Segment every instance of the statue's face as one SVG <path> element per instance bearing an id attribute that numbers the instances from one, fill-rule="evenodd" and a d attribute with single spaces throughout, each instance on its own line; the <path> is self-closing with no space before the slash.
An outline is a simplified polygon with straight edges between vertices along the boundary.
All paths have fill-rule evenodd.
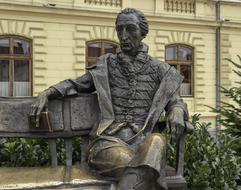
<path id="1" fill-rule="evenodd" d="M 139 26 L 139 19 L 133 14 L 121 14 L 118 19 L 117 22 L 116 27 L 117 35 L 119 39 L 120 43 L 120 46 L 123 52 L 130 54 L 135 53 L 138 48 L 140 45 L 143 38 L 142 33 L 141 35 L 141 30 Z"/>

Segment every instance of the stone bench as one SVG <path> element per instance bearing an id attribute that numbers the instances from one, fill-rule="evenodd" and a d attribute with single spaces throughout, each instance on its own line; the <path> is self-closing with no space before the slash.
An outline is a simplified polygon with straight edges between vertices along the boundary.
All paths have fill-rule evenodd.
<path id="1" fill-rule="evenodd" d="M 72 138 L 77 136 L 82 138 L 81 151 L 81 163 L 85 163 L 85 149 L 88 143 L 88 135 L 92 127 L 99 119 L 100 113 L 97 98 L 95 94 L 82 94 L 77 97 L 72 97 L 63 99 L 55 100 L 49 102 L 48 110 L 51 123 L 51 130 L 42 122 L 40 128 L 30 127 L 28 118 L 28 114 L 30 110 L 30 105 L 34 102 L 35 98 L 33 97 L 0 97 L 0 137 L 4 137 L 43 138 L 48 140 L 51 153 L 51 163 L 55 168 L 58 164 L 56 146 L 56 138 L 62 138 L 65 140 L 66 156 L 66 175 L 71 175 L 72 169 Z M 183 177 L 183 165 L 184 155 L 183 155 L 185 143 L 185 135 L 177 145 L 177 163 L 176 170 L 171 168 L 167 168 L 167 176 L 165 179 L 169 189 L 183 189 L 186 185 L 185 179 Z M 96 180 L 87 182 L 86 190 L 87 186 L 96 185 L 96 189 L 108 186 L 109 189 L 114 189 L 114 183 L 111 183 L 102 179 L 99 179 L 99 184 L 97 178 Z M 60 189 L 67 185 L 62 181 Z M 72 184 L 73 188 L 77 188 L 78 184 Z M 67 187 L 69 186 L 71 181 L 69 179 Z M 80 184 L 83 186 L 84 182 Z M 52 188 L 50 184 L 49 188 Z"/>

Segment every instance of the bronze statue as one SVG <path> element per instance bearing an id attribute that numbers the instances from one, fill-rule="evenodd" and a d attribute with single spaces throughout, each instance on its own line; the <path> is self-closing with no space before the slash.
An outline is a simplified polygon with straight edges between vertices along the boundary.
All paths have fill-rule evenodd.
<path id="1" fill-rule="evenodd" d="M 69 79 L 61 82 L 51 87 L 40 94 L 36 102 L 32 107 L 31 115 L 36 117 L 36 121 L 35 125 L 39 126 L 39 117 L 41 112 L 45 107 L 49 99 L 52 99 L 74 95 L 81 93 L 92 93 L 96 91 L 97 93 L 101 115 L 100 121 L 91 131 L 91 141 L 88 151 L 88 165 L 104 176 L 116 177 L 118 179 L 117 190 L 132 190 L 158 189 L 157 178 L 164 176 L 165 161 L 166 141 L 163 135 L 159 133 L 152 133 L 161 113 L 165 110 L 167 113 L 167 120 L 174 139 L 179 139 L 185 128 L 185 123 L 188 119 L 188 114 L 186 106 L 180 98 L 177 91 L 182 81 L 183 77 L 178 74 L 174 68 L 163 62 L 157 60 L 148 55 L 148 46 L 142 42 L 148 32 L 148 24 L 147 20 L 142 12 L 131 8 L 126 8 L 119 13 L 116 19 L 116 29 L 120 45 L 115 54 L 107 54 L 99 58 L 96 64 L 87 69 L 87 73 L 73 80 Z"/>

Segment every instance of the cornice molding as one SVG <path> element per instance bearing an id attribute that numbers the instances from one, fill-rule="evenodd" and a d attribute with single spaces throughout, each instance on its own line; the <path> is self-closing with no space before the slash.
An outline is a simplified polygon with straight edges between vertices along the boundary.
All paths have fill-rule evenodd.
<path id="1" fill-rule="evenodd" d="M 223 4 L 239 4 L 240 7 L 241 3 L 241 0 L 221 0 L 219 1 Z M 214 0 L 216 1 L 218 0 Z"/>
<path id="2" fill-rule="evenodd" d="M 34 13 L 40 15 L 37 21 L 42 22 L 49 22 L 52 17 L 47 20 L 40 16 L 45 14 L 63 16 L 72 17 L 70 16 L 79 17 L 87 17 L 107 19 L 115 20 L 116 16 L 119 11 L 118 9 L 104 9 L 106 10 L 100 9 L 88 8 L 76 9 L 70 8 L 48 7 L 44 7 L 28 5 L 18 5 L 10 3 L 0 3 L 0 11 L 1 18 L 9 19 L 8 14 L 12 14 L 8 11 L 19 12 L 19 14 L 26 13 L 26 15 L 29 13 Z M 149 13 L 151 12 L 145 14 L 150 22 L 165 23 L 176 24 L 193 25 L 197 25 L 203 27 L 216 27 L 220 26 L 226 28 L 236 28 L 241 29 L 241 20 L 233 20 L 229 22 L 222 22 L 218 23 L 214 18 L 210 17 L 206 17 L 191 15 L 182 15 L 159 13 Z M 52 22 L 59 22 L 56 16 L 55 16 Z M 7 14 L 1 15 L 2 11 L 7 11 Z M 67 21 L 71 23 L 70 19 Z M 32 17 L 30 21 L 33 21 Z M 72 22 L 75 23 L 77 22 Z"/>

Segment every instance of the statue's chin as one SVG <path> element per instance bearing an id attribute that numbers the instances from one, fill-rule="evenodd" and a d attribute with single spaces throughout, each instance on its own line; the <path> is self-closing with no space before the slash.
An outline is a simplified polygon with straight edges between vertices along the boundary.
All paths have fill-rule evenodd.
<path id="1" fill-rule="evenodd" d="M 132 51 L 129 49 L 122 49 L 123 52 L 128 53 Z"/>

